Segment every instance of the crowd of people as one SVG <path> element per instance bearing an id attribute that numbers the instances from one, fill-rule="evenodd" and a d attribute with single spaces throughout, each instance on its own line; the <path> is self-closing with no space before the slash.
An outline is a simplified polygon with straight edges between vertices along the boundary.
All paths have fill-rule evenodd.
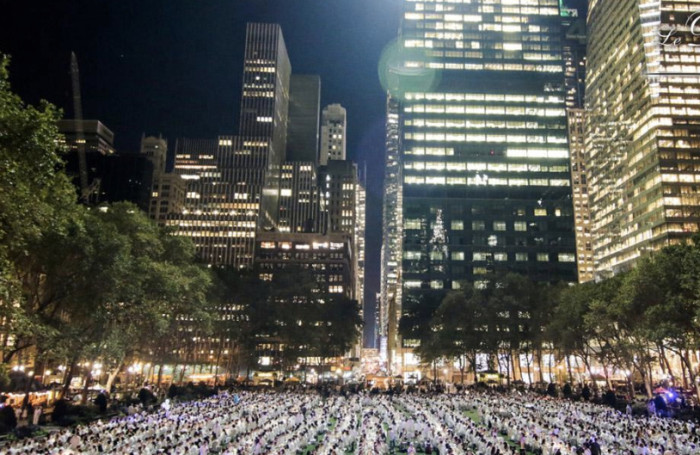
<path id="1" fill-rule="evenodd" d="M 517 454 L 566 455 L 692 455 L 700 453 L 700 432 L 694 423 L 655 417 L 637 417 L 596 404 L 563 400 L 524 392 L 495 393 L 471 391 L 457 394 L 402 395 L 373 395 L 364 393 L 326 396 L 314 393 L 282 392 L 246 392 L 223 392 L 208 399 L 179 403 L 166 402 L 152 411 L 141 410 L 130 415 L 54 432 L 45 437 L 20 440 L 0 446 L 0 453 L 15 455 L 39 454 L 58 455 L 115 453 L 141 455 L 206 455 L 211 454 L 232 455 L 251 454 L 302 455 L 395 454 L 400 453 L 504 455 Z"/>

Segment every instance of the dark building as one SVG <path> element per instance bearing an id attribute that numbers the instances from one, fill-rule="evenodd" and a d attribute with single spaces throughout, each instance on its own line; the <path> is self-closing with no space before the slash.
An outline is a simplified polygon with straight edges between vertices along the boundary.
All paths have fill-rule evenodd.
<path id="1" fill-rule="evenodd" d="M 82 192 L 80 186 L 79 141 L 84 141 L 84 148 L 88 188 L 85 202 L 92 204 L 120 202 L 124 201 L 133 203 L 148 213 L 154 169 L 152 162 L 146 157 L 140 154 L 116 153 L 113 145 L 114 133 L 98 120 L 84 120 L 80 125 L 76 120 L 59 120 L 59 130 L 64 136 L 68 152 L 65 157 L 66 171 L 72 178 L 79 196 Z"/>
<path id="2" fill-rule="evenodd" d="M 83 120 L 82 122 L 72 119 L 59 120 L 58 125 L 59 132 L 65 137 L 65 143 L 69 151 L 78 151 L 78 140 L 84 140 L 85 149 L 86 153 L 100 153 L 104 155 L 109 155 L 115 153 L 114 144 L 114 133 L 98 120 Z M 80 135 L 83 139 L 78 139 Z"/>
<path id="3" fill-rule="evenodd" d="M 287 146 L 286 161 L 291 162 L 297 161 L 306 162 L 311 162 L 318 166 L 319 154 L 319 126 L 321 91 L 321 78 L 316 75 L 292 75 L 290 81 L 289 110 L 288 115 L 289 119 L 287 135 Z"/>
<path id="4" fill-rule="evenodd" d="M 278 232 L 320 233 L 325 231 L 325 198 L 323 198 L 318 184 L 317 169 L 313 162 L 287 162 L 282 165 Z"/>
<path id="5" fill-rule="evenodd" d="M 311 270 L 319 283 L 331 294 L 342 294 L 351 299 L 355 298 L 353 254 L 353 248 L 350 235 L 340 233 L 335 234 L 276 233 L 267 232 L 258 234 L 256 241 L 255 260 L 263 274 L 274 274 L 275 270 L 291 266 L 295 266 Z M 263 276 L 262 279 L 271 279 L 271 276 Z"/>

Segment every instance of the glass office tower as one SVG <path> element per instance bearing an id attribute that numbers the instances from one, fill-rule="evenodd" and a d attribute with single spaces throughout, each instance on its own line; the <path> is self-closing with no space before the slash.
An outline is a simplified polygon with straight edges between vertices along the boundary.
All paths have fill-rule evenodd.
<path id="1" fill-rule="evenodd" d="M 597 275 L 603 278 L 628 268 L 644 253 L 682 241 L 698 231 L 700 219 L 700 196 L 697 188 L 700 183 L 700 78 L 700 0 L 595 0 L 590 2 L 588 21 L 589 27 L 588 70 L 586 88 L 586 154 L 588 163 L 593 242 Z"/>
<path id="2" fill-rule="evenodd" d="M 400 141 L 402 176 L 403 255 L 401 277 L 404 292 L 400 304 L 403 315 L 411 312 L 426 299 L 469 282 L 481 287 L 496 272 L 521 272 L 538 281 L 577 281 L 571 192 L 560 9 L 558 0 L 406 0 L 399 41 L 389 63 L 388 90 L 399 102 Z M 402 341 L 405 348 L 416 344 L 408 336 Z"/>

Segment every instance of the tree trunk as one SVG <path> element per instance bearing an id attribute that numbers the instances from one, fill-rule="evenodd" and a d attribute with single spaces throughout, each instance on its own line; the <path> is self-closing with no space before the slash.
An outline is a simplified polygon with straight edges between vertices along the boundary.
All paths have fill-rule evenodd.
<path id="1" fill-rule="evenodd" d="M 598 387 L 597 382 L 593 376 L 592 370 L 591 369 L 590 360 L 585 357 L 582 356 L 582 360 L 591 380 L 591 384 L 594 394 L 594 396 L 598 396 Z"/>
<path id="2" fill-rule="evenodd" d="M 681 356 L 682 361 L 685 365 L 688 372 L 690 378 L 690 382 L 693 388 L 697 399 L 700 401 L 700 390 L 696 384 L 696 377 L 693 371 L 690 361 L 689 354 L 686 350 Z"/>
<path id="3" fill-rule="evenodd" d="M 566 361 L 568 376 L 568 380 L 567 382 L 571 383 L 573 380 L 573 376 L 571 366 L 570 357 L 568 354 L 566 357 Z"/>
<path id="4" fill-rule="evenodd" d="M 686 364 L 683 359 L 683 354 L 682 352 L 678 355 L 681 359 L 681 363 L 682 373 L 684 388 L 688 389 L 688 378 L 686 370 Z"/>
<path id="5" fill-rule="evenodd" d="M 89 369 L 88 367 L 88 373 L 87 373 L 81 396 L 81 399 L 80 404 L 84 406 L 87 402 L 88 394 L 89 384 L 92 378 L 92 371 L 91 364 Z"/>
<path id="6" fill-rule="evenodd" d="M 67 368 L 65 377 L 64 378 L 64 384 L 60 394 L 59 399 L 63 399 L 69 390 L 70 388 L 70 384 L 72 380 L 74 373 L 73 373 L 77 362 L 77 358 L 73 358 Z"/>
<path id="7" fill-rule="evenodd" d="M 115 368 L 111 371 L 110 372 L 108 376 L 108 380 L 105 387 L 107 393 L 111 393 L 111 389 L 113 384 L 121 369 L 124 364 L 124 362 L 125 358 L 122 358 Z"/>
<path id="8" fill-rule="evenodd" d="M 611 381 L 609 375 L 607 366 L 604 362 L 603 365 L 603 370 L 604 374 L 608 389 L 611 390 L 613 389 Z"/>
<path id="9" fill-rule="evenodd" d="M 159 366 L 158 370 L 157 381 L 157 387 L 159 388 L 161 387 L 162 379 L 162 373 L 164 366 L 162 363 Z"/>
<path id="10" fill-rule="evenodd" d="M 527 369 L 528 379 L 528 383 L 531 384 L 534 382 L 533 379 L 531 371 L 531 364 L 530 360 L 529 351 L 526 351 L 526 359 Z"/>

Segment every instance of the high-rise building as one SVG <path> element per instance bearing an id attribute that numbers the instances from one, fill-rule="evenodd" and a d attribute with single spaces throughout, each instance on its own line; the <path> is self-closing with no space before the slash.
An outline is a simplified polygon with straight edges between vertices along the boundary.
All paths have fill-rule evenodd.
<path id="1" fill-rule="evenodd" d="M 287 119 L 291 68 L 280 26 L 273 24 L 247 24 L 239 136 L 221 136 L 216 140 L 181 140 L 177 142 L 174 171 L 187 181 L 185 207 L 181 213 L 169 217 L 168 223 L 177 226 L 179 234 L 192 237 L 201 258 L 212 265 L 250 266 L 254 259 L 255 234 L 260 230 L 276 228 L 279 216 L 280 175 L 286 147 Z"/>
<path id="2" fill-rule="evenodd" d="M 381 352 L 380 357 L 388 361 L 388 354 L 385 348 L 395 349 L 396 343 L 395 338 L 388 344 L 387 339 L 389 332 L 390 308 L 400 313 L 400 308 L 394 304 L 400 302 L 402 288 L 399 281 L 402 257 L 403 226 L 402 207 L 402 171 L 400 155 L 399 116 L 399 101 L 390 95 L 387 98 L 386 151 L 383 202 L 383 212 L 380 291 L 379 304 L 377 308 L 377 332 L 380 339 L 377 345 Z"/>
<path id="3" fill-rule="evenodd" d="M 403 288 L 400 302 L 394 302 L 404 315 L 411 314 L 428 298 L 459 287 L 463 280 L 481 287 L 495 271 L 523 273 L 537 281 L 576 281 L 576 262 L 567 125 L 560 8 L 558 0 L 489 0 L 420 2 L 405 0 L 398 53 L 392 62 L 390 92 L 398 100 L 400 153 L 402 171 L 403 261 L 399 274 Z M 408 352 L 400 361 L 405 368 L 417 366 L 416 359 Z M 404 347 L 416 346 L 417 341 L 409 334 L 402 339 Z"/>
<path id="4" fill-rule="evenodd" d="M 332 104 L 324 107 L 321 118 L 321 138 L 320 161 L 321 165 L 326 165 L 329 160 L 346 160 L 347 120 L 346 110 L 339 104 Z"/>
<path id="5" fill-rule="evenodd" d="M 321 78 L 316 75 L 298 75 L 292 74 L 290 81 L 289 114 L 286 161 L 312 162 L 317 167 L 319 159 L 319 126 L 321 91 Z"/>
<path id="6" fill-rule="evenodd" d="M 355 222 L 354 245 L 355 251 L 354 255 L 356 267 L 355 274 L 355 296 L 360 305 L 361 315 L 364 318 L 368 313 L 365 309 L 365 301 L 364 297 L 365 285 L 365 249 L 366 227 L 366 190 L 364 181 L 358 181 L 355 196 Z"/>
<path id="7" fill-rule="evenodd" d="M 286 152 L 289 94 L 291 67 L 281 28 L 278 24 L 248 24 L 247 29 L 239 133 L 233 144 L 233 180 L 238 187 L 238 194 L 245 194 L 249 202 L 257 204 L 258 228 L 267 230 L 276 228 L 278 217 L 281 166 L 285 158 Z M 245 255 L 252 261 L 252 241 Z"/>
<path id="8" fill-rule="evenodd" d="M 573 202 L 575 219 L 578 278 L 579 284 L 595 280 L 595 265 L 592 241 L 590 205 L 588 187 L 587 162 L 585 156 L 585 110 L 580 108 L 567 108 L 569 140 L 571 157 L 571 167 Z"/>
<path id="9" fill-rule="evenodd" d="M 700 167 L 696 164 L 700 151 L 700 109 L 697 95 L 700 90 L 700 39 L 695 32 L 700 0 L 592 0 L 589 5 L 586 92 L 586 154 L 596 272 L 601 277 L 626 269 L 642 254 L 682 240 L 697 232 L 700 219 Z"/>
<path id="10" fill-rule="evenodd" d="M 584 15 L 578 9 L 563 7 L 561 11 L 563 27 L 563 54 L 565 66 L 565 76 L 566 98 L 571 167 L 573 206 L 575 218 L 577 260 L 578 270 L 578 281 L 582 283 L 594 280 L 594 257 L 593 253 L 588 192 L 587 164 L 585 158 L 585 112 L 584 108 L 587 35 Z"/>
<path id="11" fill-rule="evenodd" d="M 278 24 L 248 23 L 246 31 L 246 38 L 240 118 L 239 135 L 251 138 L 265 139 L 271 147 L 270 161 L 275 162 L 283 161 L 286 148 L 291 67 L 281 28 Z"/>
<path id="12" fill-rule="evenodd" d="M 585 89 L 586 51 L 587 40 L 586 25 L 586 20 L 584 16 L 578 9 L 562 7 L 561 12 L 562 17 L 563 41 L 562 45 L 565 70 L 566 103 L 568 108 L 582 108 L 584 103 Z"/>

